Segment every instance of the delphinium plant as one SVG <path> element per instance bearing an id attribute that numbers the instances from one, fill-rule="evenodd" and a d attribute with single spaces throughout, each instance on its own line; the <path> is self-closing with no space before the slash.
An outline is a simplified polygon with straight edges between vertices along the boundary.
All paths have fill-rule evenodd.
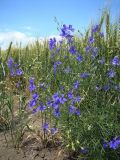
<path id="1" fill-rule="evenodd" d="M 36 114 L 36 111 L 40 111 L 44 120 L 42 122 L 42 127 L 44 134 L 44 136 L 51 132 L 51 134 L 55 134 L 59 132 L 63 139 L 64 145 L 71 150 L 75 151 L 79 154 L 79 158 L 85 157 L 89 159 L 118 159 L 120 152 L 119 148 L 120 144 L 120 131 L 119 116 L 120 110 L 119 105 L 120 101 L 119 92 L 120 94 L 119 73 L 120 75 L 119 68 L 120 63 L 119 54 L 119 50 L 116 50 L 116 52 L 112 53 L 108 45 L 110 38 L 107 29 L 105 34 L 101 31 L 102 25 L 104 18 L 107 18 L 108 22 L 108 14 L 105 16 L 103 13 L 100 23 L 92 27 L 87 34 L 87 39 L 83 40 L 80 45 L 81 47 L 75 45 L 78 45 L 79 39 L 77 43 L 74 34 L 74 28 L 70 25 L 62 25 L 60 29 L 60 33 L 61 39 L 59 42 L 54 38 L 49 39 L 49 47 L 51 56 L 48 55 L 49 58 L 46 64 L 45 68 L 45 72 L 42 76 L 46 75 L 47 79 L 43 78 L 44 82 L 38 87 L 34 86 L 34 82 L 30 80 L 30 88 L 32 92 L 32 98 L 30 101 L 29 106 Z M 39 93 L 39 88 L 42 87 L 43 91 Z M 106 28 L 109 24 L 107 23 Z"/>

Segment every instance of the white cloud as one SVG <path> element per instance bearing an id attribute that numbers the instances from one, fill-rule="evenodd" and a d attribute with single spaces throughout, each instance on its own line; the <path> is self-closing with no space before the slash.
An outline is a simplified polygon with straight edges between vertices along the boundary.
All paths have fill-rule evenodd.
<path id="1" fill-rule="evenodd" d="M 61 37 L 57 35 L 52 35 L 48 37 L 44 38 L 45 37 L 40 37 L 36 38 L 33 36 L 28 35 L 22 32 L 16 31 L 13 31 L 9 32 L 0 32 L 0 46 L 3 50 L 8 48 L 11 41 L 13 42 L 13 46 L 14 45 L 18 44 L 19 46 L 20 42 L 22 46 L 24 46 L 28 44 L 28 43 L 32 43 L 36 40 L 39 40 L 41 43 L 45 40 L 49 40 L 51 38 L 55 37 L 57 41 L 61 40 Z"/>
<path id="2" fill-rule="evenodd" d="M 35 40 L 35 37 L 26 35 L 27 34 L 17 31 L 14 31 L 10 32 L 0 32 L 0 46 L 2 49 L 6 49 L 9 45 L 12 40 L 13 44 L 14 44 L 18 43 L 18 45 L 21 41 L 22 45 L 23 46 L 27 44 L 27 43 L 32 42 Z"/>

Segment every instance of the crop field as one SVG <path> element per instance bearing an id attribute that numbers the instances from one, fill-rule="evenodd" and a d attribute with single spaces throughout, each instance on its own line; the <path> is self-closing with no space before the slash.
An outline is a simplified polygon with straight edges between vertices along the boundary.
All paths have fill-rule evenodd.
<path id="1" fill-rule="evenodd" d="M 100 20 L 95 24 L 90 26 L 83 35 L 70 24 L 58 24 L 60 39 L 54 38 L 47 39 L 42 43 L 37 40 L 23 48 L 13 46 L 11 41 L 8 50 L 0 50 L 0 138 L 0 159 L 3 160 L 59 160 L 120 160 L 120 23 L 118 19 L 114 22 L 111 23 L 109 11 L 108 13 L 107 11 L 102 13 Z"/>

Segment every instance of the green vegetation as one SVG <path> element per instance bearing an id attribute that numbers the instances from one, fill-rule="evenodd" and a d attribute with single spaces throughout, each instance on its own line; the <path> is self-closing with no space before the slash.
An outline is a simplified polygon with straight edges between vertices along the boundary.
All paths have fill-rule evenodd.
<path id="1" fill-rule="evenodd" d="M 92 160 L 119 160 L 120 156 L 120 35 L 119 31 L 120 25 L 118 21 L 113 24 L 110 23 L 110 14 L 105 11 L 102 15 L 98 25 L 92 26 L 86 32 L 84 36 L 73 36 L 74 31 L 71 25 L 68 26 L 64 25 L 59 28 L 62 38 L 62 42 L 56 42 L 56 39 L 51 39 L 48 43 L 46 40 L 42 45 L 38 40 L 34 44 L 30 44 L 24 48 L 13 48 L 11 43 L 7 51 L 0 51 L 0 131 L 4 132 L 5 136 L 7 131 L 10 131 L 14 147 L 18 147 L 25 128 L 29 128 L 29 123 L 28 114 L 35 114 L 39 113 L 42 120 L 42 135 L 44 140 L 48 139 L 50 133 L 53 139 L 56 134 L 61 135 L 64 147 L 70 150 L 77 152 L 78 159 L 86 158 Z"/>

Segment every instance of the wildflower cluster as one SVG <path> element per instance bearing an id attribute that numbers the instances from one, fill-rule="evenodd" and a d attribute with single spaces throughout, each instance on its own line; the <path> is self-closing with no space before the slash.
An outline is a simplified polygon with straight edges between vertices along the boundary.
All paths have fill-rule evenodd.
<path id="1" fill-rule="evenodd" d="M 15 76 L 15 75 L 19 76 L 23 75 L 23 73 L 22 69 L 21 69 L 19 64 L 14 63 L 14 61 L 12 57 L 9 57 L 7 63 L 8 67 L 10 71 L 11 76 Z"/>
<path id="2" fill-rule="evenodd" d="M 96 25 L 92 27 L 91 32 L 85 44 L 80 45 L 85 48 L 80 48 L 76 45 L 75 41 L 74 32 L 74 28 L 70 25 L 63 25 L 60 29 L 60 34 L 62 41 L 57 42 L 56 38 L 52 38 L 49 40 L 50 58 L 48 68 L 46 66 L 47 76 L 45 72 L 43 78 L 41 75 L 40 79 L 44 78 L 44 83 L 40 83 L 40 85 L 36 85 L 34 78 L 29 78 L 29 90 L 31 94 L 31 98 L 29 102 L 29 108 L 32 109 L 33 113 L 40 112 L 44 118 L 42 125 L 42 128 L 45 134 L 51 133 L 53 135 L 60 131 L 64 132 L 64 140 L 67 145 L 70 149 L 75 150 L 80 149 L 80 153 L 89 155 L 93 152 L 96 154 L 98 154 L 100 146 L 102 147 L 100 142 L 103 137 L 108 131 L 111 132 L 112 122 L 116 127 L 119 123 L 119 118 L 118 113 L 119 109 L 117 107 L 120 100 L 120 96 L 118 95 L 120 92 L 120 85 L 118 80 L 119 74 L 119 70 L 120 62 L 118 54 L 112 55 L 108 58 L 104 54 L 99 44 L 97 47 L 98 39 L 104 39 L 104 34 L 100 30 L 100 25 Z M 115 138 L 109 142 L 104 143 L 104 147 L 109 148 L 114 150 L 119 149 L 120 142 L 119 138 Z M 120 134 L 119 130 L 117 130 L 114 136 L 115 136 Z M 102 152 L 101 156 L 105 154 Z M 46 88 L 46 82 L 48 85 Z M 113 118 L 109 118 L 110 115 Z M 97 145 L 94 147 L 92 146 Z"/>

